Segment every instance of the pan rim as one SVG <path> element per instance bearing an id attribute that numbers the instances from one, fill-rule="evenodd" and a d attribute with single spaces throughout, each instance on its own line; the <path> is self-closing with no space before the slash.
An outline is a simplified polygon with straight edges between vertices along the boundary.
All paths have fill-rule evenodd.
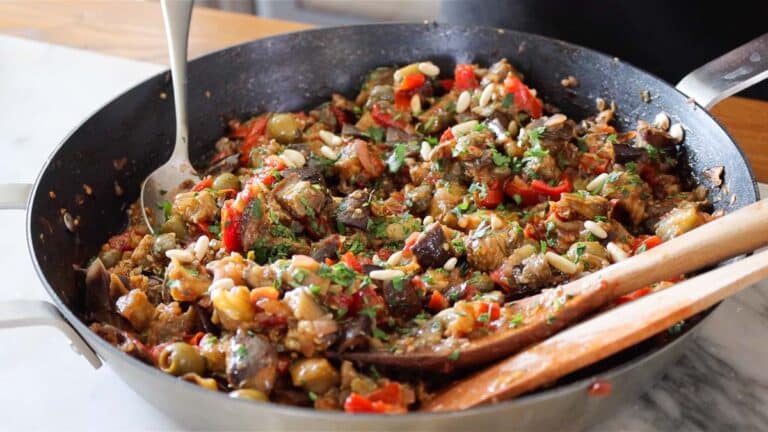
<path id="1" fill-rule="evenodd" d="M 413 412 L 399 416 L 384 416 L 373 414 L 363 414 L 349 415 L 343 412 L 324 412 L 313 409 L 273 403 L 255 405 L 252 401 L 232 399 L 224 392 L 213 392 L 169 375 L 126 354 L 104 340 L 91 330 L 64 302 L 48 281 L 37 258 L 32 231 L 34 203 L 39 193 L 41 181 L 59 153 L 76 133 L 97 114 L 137 88 L 170 72 L 166 69 L 147 78 L 121 93 L 94 111 L 68 133 L 52 151 L 43 163 L 36 177 L 27 202 L 26 227 L 27 247 L 38 277 L 57 308 L 64 317 L 90 345 L 95 344 L 121 358 L 134 368 L 140 368 L 145 372 L 152 370 L 155 376 L 162 376 L 166 386 L 182 385 L 182 392 L 197 391 L 200 397 L 216 397 L 247 406 L 255 406 L 278 414 L 336 421 L 342 420 L 354 423 L 365 423 L 374 420 L 392 425 L 413 419 L 452 419 L 485 414 L 513 407 L 519 408 L 536 403 L 544 399 L 560 397 L 587 387 L 596 379 L 610 379 L 642 365 L 685 342 L 690 342 L 689 338 L 720 304 L 705 312 L 701 320 L 673 339 L 660 347 L 656 347 L 608 369 L 603 373 L 580 379 L 573 382 L 524 395 L 510 400 L 463 410 L 437 413 Z M 421 23 L 389 23 L 352 25 L 301 30 L 244 42 L 195 57 L 189 62 L 194 62 L 244 48 L 254 43 L 264 42 L 283 43 L 298 35 L 317 32 L 321 33 L 377 27 L 388 29 L 412 26 L 424 26 L 462 30 L 471 29 L 511 33 L 543 43 L 553 43 L 569 49 L 582 51 L 607 58 L 615 58 L 602 52 L 558 39 L 520 31 L 482 26 L 467 26 L 426 21 Z M 753 187 L 754 197 L 759 197 L 759 191 L 754 172 L 743 150 L 718 120 L 696 102 L 695 106 L 714 122 L 736 148 L 746 168 Z M 672 85 L 656 76 L 622 60 L 617 61 L 638 73 L 652 78 L 683 97 L 688 97 Z M 750 201 L 741 201 L 745 204 L 753 202 L 753 197 L 748 197 Z"/>

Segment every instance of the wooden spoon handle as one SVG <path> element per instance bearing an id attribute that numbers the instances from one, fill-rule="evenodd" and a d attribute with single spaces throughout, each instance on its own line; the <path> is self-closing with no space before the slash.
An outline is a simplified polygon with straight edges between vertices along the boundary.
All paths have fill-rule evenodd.
<path id="1" fill-rule="evenodd" d="M 754 250 L 768 243 L 768 200 L 762 200 L 703 225 L 671 241 L 667 242 L 627 260 L 608 267 L 599 273 L 602 280 L 606 281 L 612 297 L 623 295 L 658 281 L 667 280 L 718 262 L 724 259 Z"/>
<path id="2" fill-rule="evenodd" d="M 638 343 L 703 310 L 746 287 L 768 276 L 768 250 L 750 257 L 706 273 L 662 291 L 611 310 L 566 330 L 538 344 L 451 386 L 423 406 L 422 410 L 434 412 L 466 409 L 481 404 L 508 399 L 550 383 L 559 378 Z"/>

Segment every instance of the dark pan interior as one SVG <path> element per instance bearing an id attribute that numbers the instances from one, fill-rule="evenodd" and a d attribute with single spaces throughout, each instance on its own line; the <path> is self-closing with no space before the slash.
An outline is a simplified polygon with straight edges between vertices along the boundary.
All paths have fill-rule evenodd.
<path id="1" fill-rule="evenodd" d="M 596 96 L 618 104 L 618 128 L 632 128 L 638 118 L 651 120 L 662 109 L 686 126 L 685 146 L 694 177 L 702 179 L 702 169 L 721 165 L 725 167 L 725 182 L 736 200 L 717 198 L 713 206 L 729 211 L 757 200 L 755 180 L 739 148 L 712 118 L 669 85 L 617 59 L 559 41 L 511 31 L 432 24 L 393 24 L 316 30 L 268 38 L 223 50 L 192 61 L 189 68 L 189 111 L 192 161 L 201 161 L 225 129 L 225 120 L 263 111 L 308 109 L 328 99 L 334 90 L 352 96 L 359 87 L 366 72 L 377 66 L 407 63 L 428 58 L 438 64 L 447 76 L 457 62 L 489 63 L 506 56 L 525 75 L 529 85 L 537 89 L 541 97 L 577 119 L 594 114 Z M 163 73 L 126 92 L 89 118 L 54 152 L 38 181 L 29 216 L 30 243 L 39 267 L 57 299 L 76 312 L 83 300 L 72 264 L 82 264 L 97 252 L 102 243 L 126 225 L 125 207 L 137 199 L 141 180 L 170 155 L 174 132 L 170 74 Z M 62 214 L 65 210 L 79 223 L 73 233 L 65 228 Z M 580 83 L 576 89 L 564 89 L 559 80 L 573 74 Z M 644 90 L 651 95 L 650 103 L 640 101 Z M 91 186 L 93 193 L 87 196 L 84 185 Z M 125 192 L 121 196 L 115 192 L 116 184 Z M 127 162 L 119 169 L 121 159 Z"/>

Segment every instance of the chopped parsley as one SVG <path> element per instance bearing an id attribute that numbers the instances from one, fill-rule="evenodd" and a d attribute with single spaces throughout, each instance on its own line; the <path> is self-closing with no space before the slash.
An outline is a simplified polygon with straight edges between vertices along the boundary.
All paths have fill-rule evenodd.
<path id="1" fill-rule="evenodd" d="M 508 166 L 511 162 L 512 159 L 510 157 L 503 154 L 496 149 L 492 147 L 491 150 L 491 157 L 494 164 L 499 167 Z"/>
<path id="2" fill-rule="evenodd" d="M 477 320 L 479 322 L 485 323 L 489 322 L 490 318 L 490 314 L 486 312 L 487 313 L 480 313 L 482 314 L 478 315 Z"/>
<path id="3" fill-rule="evenodd" d="M 610 134 L 606 139 L 606 141 L 612 144 L 618 144 L 617 135 L 617 134 L 613 133 L 615 134 Z"/>
<path id="4" fill-rule="evenodd" d="M 506 94 L 503 99 L 502 102 L 502 107 L 505 108 L 509 108 L 512 104 L 514 99 L 512 94 Z"/>
<path id="5" fill-rule="evenodd" d="M 404 277 L 400 276 L 394 278 L 391 282 L 394 290 L 399 292 L 403 290 L 404 286 Z"/>
<path id="6" fill-rule="evenodd" d="M 376 142 L 382 142 L 384 141 L 385 133 L 384 129 L 379 127 L 369 127 L 366 132 L 366 133 L 370 138 Z"/>
<path id="7" fill-rule="evenodd" d="M 235 350 L 235 355 L 237 360 L 239 361 L 243 361 L 247 358 L 248 354 L 248 351 L 245 345 L 241 344 L 239 344 Z"/>
<path id="8" fill-rule="evenodd" d="M 545 254 L 547 250 L 548 245 L 546 241 L 544 240 L 540 240 L 540 250 L 541 254 Z"/>
<path id="9" fill-rule="evenodd" d="M 534 144 L 534 146 L 538 145 L 540 140 L 541 135 L 545 133 L 546 131 L 546 127 L 542 126 L 527 131 L 527 132 L 530 142 Z"/>
<path id="10" fill-rule="evenodd" d="M 459 359 L 460 355 L 460 350 L 456 349 L 448 356 L 448 359 L 451 361 L 456 361 Z"/>
<path id="11" fill-rule="evenodd" d="M 397 143 L 394 148 L 387 160 L 387 164 L 391 173 L 397 173 L 403 165 L 406 156 L 407 150 L 407 145 L 402 143 Z"/>
<path id="12" fill-rule="evenodd" d="M 167 221 L 170 217 L 172 212 L 172 203 L 168 200 L 164 200 L 160 206 L 159 207 L 163 212 L 164 217 Z"/>
<path id="13" fill-rule="evenodd" d="M 475 182 L 473 182 L 470 186 L 468 190 L 471 193 L 477 193 L 478 197 L 482 199 L 486 198 L 488 193 L 486 185 L 481 183 Z"/>
<path id="14" fill-rule="evenodd" d="M 586 246 L 584 243 L 578 243 L 575 250 L 576 255 L 575 260 L 577 264 L 581 259 L 585 252 Z"/>
<path id="15" fill-rule="evenodd" d="M 373 328 L 372 332 L 374 337 L 378 339 L 383 341 L 387 341 L 388 340 L 388 336 L 385 332 L 378 328 Z"/>
<path id="16" fill-rule="evenodd" d="M 315 393 L 311 391 L 310 390 L 307 394 L 310 400 L 314 402 L 315 401 L 318 399 L 318 395 Z"/>
<path id="17" fill-rule="evenodd" d="M 262 218 L 263 214 L 261 207 L 261 199 L 259 198 L 255 198 L 253 199 L 252 210 L 252 215 L 258 219 Z"/>
<path id="18" fill-rule="evenodd" d="M 522 313 L 518 312 L 509 322 L 509 327 L 511 328 L 515 328 L 519 326 L 523 323 L 523 318 Z"/>

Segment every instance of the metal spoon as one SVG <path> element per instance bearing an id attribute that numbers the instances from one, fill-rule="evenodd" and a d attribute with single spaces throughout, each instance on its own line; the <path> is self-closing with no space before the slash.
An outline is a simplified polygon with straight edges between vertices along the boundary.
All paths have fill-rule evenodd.
<path id="1" fill-rule="evenodd" d="M 143 182 L 141 192 L 141 205 L 145 210 L 144 215 L 145 221 L 151 230 L 156 233 L 156 228 L 164 221 L 164 217 L 161 203 L 183 184 L 193 184 L 201 180 L 189 160 L 188 149 L 188 129 L 186 87 L 187 45 L 193 2 L 192 0 L 161 0 L 168 45 L 173 87 L 176 124 L 176 134 L 174 150 L 169 160 L 163 165 L 150 174 Z"/>

